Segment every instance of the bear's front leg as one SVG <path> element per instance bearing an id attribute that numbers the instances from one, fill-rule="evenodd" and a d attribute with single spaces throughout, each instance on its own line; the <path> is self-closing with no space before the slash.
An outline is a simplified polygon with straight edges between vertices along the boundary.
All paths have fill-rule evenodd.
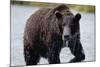
<path id="1" fill-rule="evenodd" d="M 61 48 L 58 43 L 55 43 L 54 45 L 53 43 L 49 50 L 49 54 L 48 58 L 49 64 L 56 64 L 60 63 L 60 52 Z"/>
<path id="2" fill-rule="evenodd" d="M 60 61 L 59 54 L 54 51 L 53 52 L 52 54 L 52 50 L 49 55 L 48 62 L 49 60 L 49 64 L 56 64 L 60 63 Z"/>
<path id="3" fill-rule="evenodd" d="M 69 47 L 71 51 L 71 52 L 75 57 L 69 61 L 71 62 L 69 63 L 76 62 L 80 62 L 85 59 L 85 56 L 83 48 L 81 43 L 80 40 L 75 40 L 77 41 L 70 41 L 69 43 Z"/>

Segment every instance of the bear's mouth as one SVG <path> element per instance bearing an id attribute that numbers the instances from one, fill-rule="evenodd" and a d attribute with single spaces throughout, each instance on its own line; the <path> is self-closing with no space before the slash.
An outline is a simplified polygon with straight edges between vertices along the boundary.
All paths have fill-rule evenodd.
<path id="1" fill-rule="evenodd" d="M 68 41 L 72 38 L 71 37 L 70 35 L 65 35 L 63 36 L 64 40 L 64 41 Z"/>

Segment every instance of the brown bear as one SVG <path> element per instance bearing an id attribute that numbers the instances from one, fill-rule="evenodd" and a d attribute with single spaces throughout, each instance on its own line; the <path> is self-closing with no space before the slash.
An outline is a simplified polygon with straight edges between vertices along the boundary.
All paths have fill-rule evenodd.
<path id="1" fill-rule="evenodd" d="M 49 8 L 44 7 L 46 8 L 41 8 L 33 14 L 30 17 L 27 21 L 24 33 L 24 56 L 26 64 L 27 65 L 36 65 L 39 61 L 41 56 L 42 57 L 47 58 L 50 64 L 53 64 L 60 63 L 60 54 L 61 48 L 63 48 L 66 44 L 66 42 L 68 42 L 68 46 L 70 49 L 72 54 L 75 56 L 70 62 L 79 62 L 85 59 L 85 55 L 83 49 L 83 48 L 80 41 L 80 32 L 79 21 L 81 17 L 81 15 L 79 13 L 75 15 L 73 15 L 73 14 L 67 6 L 63 4 L 59 5 L 55 7 Z"/>

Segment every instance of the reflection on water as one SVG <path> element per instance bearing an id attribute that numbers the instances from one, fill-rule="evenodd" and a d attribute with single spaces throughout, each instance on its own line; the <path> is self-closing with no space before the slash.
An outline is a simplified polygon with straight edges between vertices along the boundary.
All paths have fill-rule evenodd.
<path id="1" fill-rule="evenodd" d="M 25 65 L 23 54 L 23 33 L 25 25 L 26 22 L 30 15 L 35 12 L 35 11 L 39 9 L 39 7 L 27 6 L 11 5 L 11 64 L 12 66 L 19 65 Z M 95 31 L 94 27 L 95 21 L 95 17 L 93 13 L 81 13 L 82 15 L 82 19 L 80 21 L 80 26 L 81 36 L 81 40 L 86 56 L 85 62 L 86 61 L 94 61 L 95 59 L 95 41 L 94 39 L 95 35 L 94 31 Z M 64 50 L 63 48 L 60 55 L 61 61 L 62 62 L 67 62 L 73 57 L 70 52 L 68 48 L 64 48 Z M 44 64 L 48 63 L 47 60 L 46 60 L 43 58 L 41 58 L 41 62 L 40 60 L 39 64 Z M 75 13 L 77 13 L 77 11 L 72 11 Z"/>

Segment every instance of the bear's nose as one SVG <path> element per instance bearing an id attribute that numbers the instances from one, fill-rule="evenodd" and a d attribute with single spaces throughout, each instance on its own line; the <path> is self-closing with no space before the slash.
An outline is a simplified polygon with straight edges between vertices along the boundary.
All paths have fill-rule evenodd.
<path id="1" fill-rule="evenodd" d="M 69 35 L 64 35 L 64 39 L 67 40 L 69 40 Z"/>

